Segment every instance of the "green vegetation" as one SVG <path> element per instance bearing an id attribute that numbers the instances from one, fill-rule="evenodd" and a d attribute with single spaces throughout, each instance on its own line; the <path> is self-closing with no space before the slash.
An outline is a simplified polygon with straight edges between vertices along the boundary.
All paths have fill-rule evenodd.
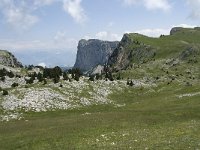
<path id="1" fill-rule="evenodd" d="M 183 94 L 199 92 L 200 85 L 198 83 L 192 87 L 187 87 L 182 85 L 174 84 L 167 87 L 164 85 L 152 88 L 126 88 L 121 92 L 113 93 L 108 97 L 121 105 L 117 108 L 109 105 L 92 106 L 73 110 L 38 113 L 27 113 L 24 120 L 17 121 L 3 122 L 0 125 L 0 141 L 1 149 L 9 150 L 10 149 L 198 149 L 200 141 L 200 111 L 199 109 L 200 103 L 199 99 L 200 95 L 192 96 L 178 97 Z"/>

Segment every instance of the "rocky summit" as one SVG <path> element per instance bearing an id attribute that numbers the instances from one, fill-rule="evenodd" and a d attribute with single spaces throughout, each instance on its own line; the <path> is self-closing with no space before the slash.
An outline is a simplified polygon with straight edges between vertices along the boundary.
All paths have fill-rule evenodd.
<path id="1" fill-rule="evenodd" d="M 13 67 L 22 67 L 22 63 L 18 62 L 18 61 L 13 54 L 5 50 L 0 50 L 0 64 L 4 66 Z"/>
<path id="2" fill-rule="evenodd" d="M 86 72 L 92 69 L 98 65 L 104 65 L 106 62 L 107 64 L 108 59 L 114 50 L 117 46 L 119 42 L 116 41 L 114 42 L 103 41 L 95 39 L 85 40 L 84 39 L 79 41 L 76 62 L 74 66 L 74 68 L 79 68 L 81 71 Z"/>

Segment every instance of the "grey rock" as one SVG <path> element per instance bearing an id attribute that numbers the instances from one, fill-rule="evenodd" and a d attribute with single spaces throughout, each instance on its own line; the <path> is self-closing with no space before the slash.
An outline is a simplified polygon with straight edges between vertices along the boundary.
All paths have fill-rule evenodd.
<path id="1" fill-rule="evenodd" d="M 101 74 L 104 73 L 104 66 L 100 65 L 97 65 L 97 66 L 93 68 L 89 71 L 86 73 L 89 75 Z"/>
<path id="2" fill-rule="evenodd" d="M 182 30 L 184 28 L 180 27 L 175 27 L 171 29 L 170 34 L 171 35 L 173 35 L 178 32 Z"/>
<path id="3" fill-rule="evenodd" d="M 5 50 L 0 50 L 0 64 L 5 66 L 12 67 L 22 67 L 22 63 L 21 63 L 17 60 L 13 54 Z"/>
<path id="4" fill-rule="evenodd" d="M 84 39 L 79 41 L 77 55 L 76 61 L 74 67 L 75 68 L 79 68 L 81 71 L 86 72 L 90 70 L 98 65 L 104 65 L 106 62 L 107 64 L 108 59 L 113 52 L 114 50 L 117 46 L 119 42 L 115 41 L 113 42 L 103 41 L 95 39 L 85 40 Z"/>
<path id="5" fill-rule="evenodd" d="M 136 36 L 136 37 L 139 35 L 135 33 L 133 34 L 125 34 L 122 39 L 118 46 L 114 51 L 110 57 L 109 56 L 108 65 L 109 65 L 116 71 L 126 69 L 130 66 L 134 64 L 140 64 L 146 62 L 147 62 L 153 58 L 156 54 L 156 49 L 148 45 L 146 45 L 137 40 L 137 37 L 135 40 L 133 37 Z M 130 46 L 131 44 L 131 48 Z"/>

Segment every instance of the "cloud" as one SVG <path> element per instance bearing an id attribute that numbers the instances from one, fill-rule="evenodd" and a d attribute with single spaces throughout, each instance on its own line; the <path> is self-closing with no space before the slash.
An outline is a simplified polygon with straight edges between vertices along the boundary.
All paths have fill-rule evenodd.
<path id="1" fill-rule="evenodd" d="M 26 8 L 25 3 L 24 4 L 22 0 L 18 5 L 12 0 L 2 0 L 0 4 L 1 11 L 4 16 L 5 19 L 7 23 L 16 29 L 23 29 L 21 30 L 27 29 L 32 26 L 39 21 L 39 19 L 38 17 L 31 14 L 29 9 Z"/>
<path id="2" fill-rule="evenodd" d="M 58 2 L 60 0 L 34 0 L 33 3 L 34 6 L 38 7 L 48 5 L 50 5 L 55 2 Z"/>
<path id="3" fill-rule="evenodd" d="M 78 44 L 78 40 L 77 40 L 74 38 L 72 38 L 68 37 L 66 32 L 64 31 L 58 31 L 54 37 L 54 47 L 56 47 L 58 49 L 75 49 L 75 51 Z"/>
<path id="4" fill-rule="evenodd" d="M 167 35 L 170 33 L 171 28 L 167 29 L 161 29 L 157 28 L 159 29 L 146 29 L 135 31 L 135 33 L 137 33 L 145 35 L 151 37 L 158 37 L 162 34 Z"/>
<path id="5" fill-rule="evenodd" d="M 158 10 L 169 11 L 171 8 L 171 4 L 170 6 L 169 0 L 144 0 L 140 1 L 134 0 L 122 0 L 125 5 L 130 6 L 139 4 L 144 6 L 146 9 L 151 10 Z"/>
<path id="6" fill-rule="evenodd" d="M 197 26 L 195 25 L 183 24 L 179 24 L 177 25 L 173 25 L 168 28 L 159 28 L 147 29 L 137 30 L 132 32 L 128 31 L 124 32 L 127 33 L 137 33 L 145 35 L 151 37 L 159 37 L 161 35 L 168 35 L 170 34 L 170 30 L 174 27 L 178 27 L 189 28 L 193 28 Z"/>
<path id="7" fill-rule="evenodd" d="M 50 51 L 54 50 L 65 51 L 76 52 L 76 49 L 78 42 L 79 41 L 74 38 L 70 38 L 64 33 L 58 32 L 52 39 L 48 40 L 25 40 L 7 39 L 0 39 L 0 45 L 1 49 L 9 50 L 14 51 L 25 51 L 30 50 L 39 51 L 43 50 L 44 51 Z"/>
<path id="8" fill-rule="evenodd" d="M 1 12 L 3 16 L 6 23 L 8 23 L 11 27 L 15 27 L 13 28 L 19 30 L 27 30 L 38 22 L 40 21 L 39 16 L 40 15 L 35 15 L 35 12 L 38 12 L 36 11 L 44 6 L 47 6 L 58 2 L 63 4 L 63 7 L 66 12 L 73 17 L 75 21 L 79 23 L 83 23 L 86 19 L 87 18 L 85 14 L 85 12 L 81 5 L 82 0 L 30 0 L 0 0 L 0 14 Z"/>
<path id="9" fill-rule="evenodd" d="M 95 36 L 95 38 L 102 40 L 117 41 L 121 40 L 122 36 L 123 35 L 119 35 L 115 33 L 111 33 L 106 31 L 100 31 L 102 32 L 98 32 Z"/>
<path id="10" fill-rule="evenodd" d="M 85 14 L 85 12 L 81 5 L 82 0 L 63 0 L 63 7 L 66 12 L 70 14 L 68 15 L 72 15 L 71 16 L 77 23 L 81 23 L 81 24 L 85 22 L 87 18 Z"/>
<path id="11" fill-rule="evenodd" d="M 37 65 L 40 66 L 44 68 L 47 66 L 46 63 L 42 62 Z"/>
<path id="12" fill-rule="evenodd" d="M 173 25 L 173 27 L 179 27 L 188 28 L 192 28 L 197 27 L 197 25 L 193 25 L 185 24 L 181 24 L 177 25 Z"/>
<path id="13" fill-rule="evenodd" d="M 160 9 L 164 11 L 166 11 L 170 10 L 171 6 L 168 1 L 169 0 L 144 0 L 144 4 L 147 9 L 151 10 Z"/>
<path id="14" fill-rule="evenodd" d="M 200 0 L 186 0 L 187 4 L 191 9 L 191 12 L 189 17 L 195 19 L 199 19 L 200 17 L 200 8 L 199 10 L 200 6 Z"/>

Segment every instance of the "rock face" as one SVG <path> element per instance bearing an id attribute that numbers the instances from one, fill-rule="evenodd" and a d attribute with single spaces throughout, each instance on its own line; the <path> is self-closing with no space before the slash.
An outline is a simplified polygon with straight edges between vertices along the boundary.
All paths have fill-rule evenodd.
<path id="1" fill-rule="evenodd" d="M 184 29 L 181 27 L 175 27 L 171 29 L 170 34 L 170 35 L 174 35 L 176 33 L 181 31 L 182 30 Z"/>
<path id="2" fill-rule="evenodd" d="M 103 65 L 106 63 L 107 63 L 109 57 L 117 46 L 119 42 L 116 41 L 114 42 L 103 41 L 95 39 L 91 39 L 89 40 L 80 40 L 78 45 L 78 49 L 76 61 L 74 68 L 79 68 L 81 71 L 85 72 L 90 70 L 98 65 Z"/>
<path id="3" fill-rule="evenodd" d="M 125 69 L 134 63 L 138 64 L 142 63 L 147 62 L 152 59 L 155 55 L 155 49 L 148 45 L 146 45 L 137 40 L 138 35 L 139 36 L 144 36 L 136 33 L 132 33 L 134 34 L 125 34 L 122 39 L 118 46 L 114 51 L 111 56 L 110 56 L 108 61 L 108 65 L 112 66 L 112 68 L 116 71 L 122 70 Z"/>
<path id="4" fill-rule="evenodd" d="M 22 63 L 18 62 L 14 55 L 9 52 L 5 50 L 0 50 L 0 64 L 5 66 L 12 67 L 22 67 Z"/>

